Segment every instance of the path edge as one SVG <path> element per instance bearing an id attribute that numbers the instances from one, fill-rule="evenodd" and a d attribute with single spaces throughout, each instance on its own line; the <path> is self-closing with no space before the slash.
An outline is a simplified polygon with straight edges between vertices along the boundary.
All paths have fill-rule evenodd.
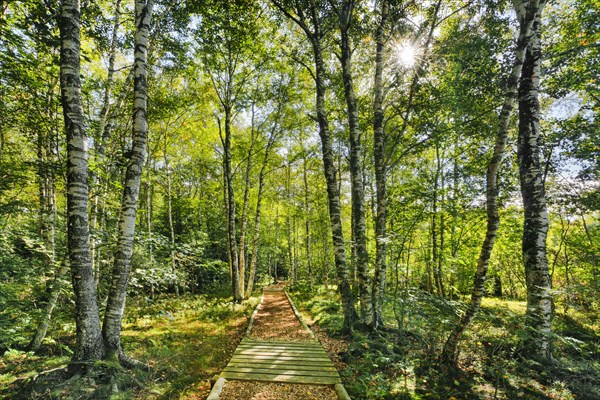
<path id="1" fill-rule="evenodd" d="M 213 386 L 211 391 L 208 396 L 206 400 L 218 400 L 224 385 L 226 381 L 225 378 L 219 377 L 216 382 Z"/>
<path id="2" fill-rule="evenodd" d="M 264 298 L 264 291 L 263 293 L 260 300 L 252 314 L 247 328 L 246 330 L 245 337 L 249 338 L 250 337 L 250 333 L 252 329 L 255 319 L 259 309 L 263 302 Z"/>
<path id="3" fill-rule="evenodd" d="M 286 289 L 285 293 L 292 308 L 295 315 L 302 325 L 310 334 L 313 339 L 318 340 L 310 328 L 307 326 L 292 300 L 290 295 Z M 334 387 L 337 396 L 339 400 L 351 400 L 343 384 L 338 382 Z"/>
<path id="4" fill-rule="evenodd" d="M 284 290 L 284 294 L 285 293 L 289 303 L 296 317 L 299 321 L 303 327 L 304 329 L 308 331 L 312 339 L 316 340 L 318 341 L 316 337 L 312 331 L 307 325 L 300 314 L 290 296 L 287 290 Z"/>

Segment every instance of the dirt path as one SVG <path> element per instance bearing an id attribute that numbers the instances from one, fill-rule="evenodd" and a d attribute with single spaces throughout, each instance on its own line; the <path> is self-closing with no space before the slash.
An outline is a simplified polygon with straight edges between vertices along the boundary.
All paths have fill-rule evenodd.
<path id="1" fill-rule="evenodd" d="M 304 342 L 313 340 L 309 331 L 305 330 L 296 317 L 284 291 L 267 291 L 263 293 L 264 298 L 256 316 L 249 336 L 254 339 L 287 341 L 294 342 Z M 339 400 L 333 386 L 296 384 L 230 380 L 226 382 L 218 400 Z M 280 285 L 266 289 L 282 288 Z"/>

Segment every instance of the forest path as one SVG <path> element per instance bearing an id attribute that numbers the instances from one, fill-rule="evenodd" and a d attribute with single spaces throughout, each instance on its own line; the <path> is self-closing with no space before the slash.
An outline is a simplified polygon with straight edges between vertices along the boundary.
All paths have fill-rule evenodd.
<path id="1" fill-rule="evenodd" d="M 299 318 L 291 300 L 285 291 L 285 284 L 279 284 L 264 288 L 262 298 L 251 319 L 246 336 L 239 345 L 229 363 L 224 370 L 207 400 L 273 400 L 277 399 L 296 400 L 328 400 L 349 399 L 342 386 L 336 369 L 328 355 L 309 329 Z"/>

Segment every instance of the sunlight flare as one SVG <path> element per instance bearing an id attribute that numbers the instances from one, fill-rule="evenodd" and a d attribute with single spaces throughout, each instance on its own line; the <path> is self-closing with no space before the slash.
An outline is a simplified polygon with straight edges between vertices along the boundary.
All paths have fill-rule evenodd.
<path id="1" fill-rule="evenodd" d="M 416 48 L 411 43 L 407 42 L 403 42 L 398 44 L 395 49 L 395 54 L 398 64 L 405 68 L 409 68 L 413 67 L 416 61 Z"/>

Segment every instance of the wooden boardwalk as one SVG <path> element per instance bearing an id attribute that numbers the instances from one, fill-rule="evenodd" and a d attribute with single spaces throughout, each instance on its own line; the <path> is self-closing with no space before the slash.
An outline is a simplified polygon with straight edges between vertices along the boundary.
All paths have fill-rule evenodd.
<path id="1" fill-rule="evenodd" d="M 220 376 L 226 379 L 249 380 L 268 382 L 278 382 L 310 384 L 334 385 L 341 382 L 335 366 L 319 342 L 300 342 L 266 341 L 244 338 L 238 347 L 229 363 Z"/>
<path id="2" fill-rule="evenodd" d="M 283 288 L 265 288 L 263 292 L 284 292 L 296 318 L 313 339 L 308 341 L 279 340 L 250 338 L 250 333 L 253 328 L 254 319 L 264 300 L 264 295 L 251 317 L 245 338 L 241 341 L 228 364 L 218 377 L 207 400 L 218 400 L 221 391 L 227 380 L 255 381 L 262 382 L 334 386 L 335 392 L 340 400 L 350 400 L 335 366 L 322 346 L 316 339 L 295 308 L 292 301 Z"/>

